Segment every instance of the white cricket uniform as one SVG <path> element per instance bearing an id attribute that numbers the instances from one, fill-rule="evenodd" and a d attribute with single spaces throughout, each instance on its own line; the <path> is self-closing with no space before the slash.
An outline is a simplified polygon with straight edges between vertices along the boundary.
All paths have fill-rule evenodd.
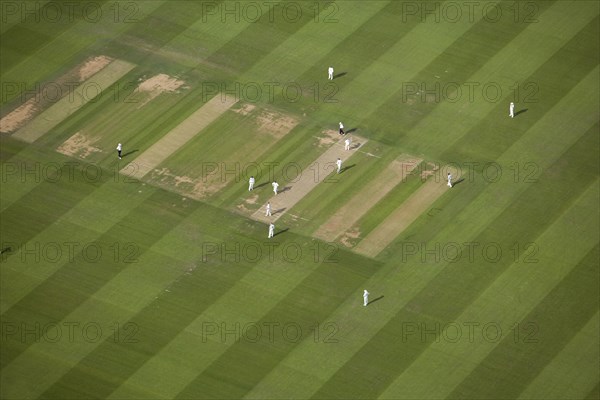
<path id="1" fill-rule="evenodd" d="M 334 71 L 333 67 L 329 67 L 328 70 L 328 78 L 329 80 L 333 80 L 333 75 Z"/>
<path id="2" fill-rule="evenodd" d="M 345 150 L 350 150 L 350 147 L 351 141 L 349 138 L 345 140 Z"/>
<path id="3" fill-rule="evenodd" d="M 275 225 L 271 223 L 269 226 L 269 229 L 268 238 L 272 238 L 274 235 L 274 233 Z"/>
<path id="4" fill-rule="evenodd" d="M 337 162 L 336 160 L 337 169 L 337 173 L 339 174 L 341 170 L 342 162 L 342 160 L 338 158 Z"/>
<path id="5" fill-rule="evenodd" d="M 248 190 L 251 191 L 253 190 L 254 182 L 255 184 L 255 179 L 254 177 L 250 177 L 249 180 L 249 186 Z"/>
<path id="6" fill-rule="evenodd" d="M 367 306 L 369 301 L 368 300 L 369 295 L 370 293 L 366 290 L 364 290 L 363 297 L 363 306 Z"/>
<path id="7" fill-rule="evenodd" d="M 509 116 L 512 118 L 514 118 L 514 104 L 515 103 L 511 102 L 509 108 Z"/>
<path id="8" fill-rule="evenodd" d="M 448 181 L 447 185 L 450 187 L 452 187 L 452 182 L 451 184 L 452 179 L 452 175 L 450 174 L 448 174 Z"/>
<path id="9" fill-rule="evenodd" d="M 277 182 L 273 182 L 272 184 L 274 193 L 275 193 L 276 196 L 278 192 L 278 188 L 279 184 Z"/>
<path id="10" fill-rule="evenodd" d="M 269 216 L 273 215 L 271 213 L 271 206 L 270 201 L 268 204 L 267 202 L 266 208 L 266 212 L 265 216 Z"/>

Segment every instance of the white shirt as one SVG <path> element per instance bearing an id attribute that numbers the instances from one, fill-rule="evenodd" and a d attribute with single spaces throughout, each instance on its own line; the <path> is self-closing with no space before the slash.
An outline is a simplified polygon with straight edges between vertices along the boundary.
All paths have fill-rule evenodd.
<path id="1" fill-rule="evenodd" d="M 340 121 L 339 125 L 340 129 L 343 129 L 344 127 L 342 123 Z"/>
<path id="2" fill-rule="evenodd" d="M 337 166 L 340 167 L 342 163 L 341 159 L 338 159 L 336 162 Z"/>
<path id="3" fill-rule="evenodd" d="M 274 189 L 278 189 L 276 188 L 280 185 L 276 182 L 273 182 L 272 185 Z"/>
<path id="4" fill-rule="evenodd" d="M 329 67 L 328 69 L 328 73 L 331 74 L 333 74 L 334 70 L 333 67 Z"/>
<path id="5" fill-rule="evenodd" d="M 249 183 L 254 184 L 255 183 L 255 179 L 252 177 L 249 178 Z"/>
<path id="6" fill-rule="evenodd" d="M 122 146 L 121 143 L 119 143 L 116 149 L 116 150 L 121 151 L 122 150 Z"/>

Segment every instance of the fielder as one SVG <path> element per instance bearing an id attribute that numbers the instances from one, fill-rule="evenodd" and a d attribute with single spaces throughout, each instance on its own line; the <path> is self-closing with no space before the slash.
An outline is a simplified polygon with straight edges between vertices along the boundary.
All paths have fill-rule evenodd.
<path id="1" fill-rule="evenodd" d="M 248 191 L 252 191 L 255 183 L 255 179 L 252 175 L 249 179 L 249 186 Z"/>
<path id="2" fill-rule="evenodd" d="M 278 193 L 278 188 L 279 184 L 277 182 L 273 182 L 272 184 L 273 188 L 273 190 L 276 196 Z"/>
<path id="3" fill-rule="evenodd" d="M 273 238 L 274 234 L 275 225 L 272 223 L 270 223 L 269 228 L 268 239 Z"/>
<path id="4" fill-rule="evenodd" d="M 269 201 L 266 206 L 266 212 L 265 216 L 272 216 L 271 211 L 271 205 Z"/>
<path id="5" fill-rule="evenodd" d="M 510 118 L 514 118 L 514 104 L 515 103 L 511 102 L 509 108 L 509 114 Z"/>
<path id="6" fill-rule="evenodd" d="M 121 159 L 122 159 L 122 144 L 120 143 L 118 143 L 118 145 L 116 149 L 118 153 L 118 158 Z"/>
<path id="7" fill-rule="evenodd" d="M 352 139 L 349 138 L 345 139 L 345 150 L 350 150 L 351 140 Z"/>
<path id="8" fill-rule="evenodd" d="M 344 126 L 341 121 L 340 123 L 339 121 L 339 133 L 340 135 L 344 135 L 345 134 L 344 130 Z"/>
<path id="9" fill-rule="evenodd" d="M 369 294 L 370 294 L 365 288 L 363 295 L 363 306 L 367 306 L 369 301 L 368 300 Z"/>
<path id="10" fill-rule="evenodd" d="M 452 187 L 452 176 L 449 172 L 448 175 L 448 181 L 447 185 L 450 187 Z"/>
<path id="11" fill-rule="evenodd" d="M 342 162 L 342 161 L 339 157 L 336 162 L 337 168 L 337 172 L 338 174 L 341 172 Z"/>
<path id="12" fill-rule="evenodd" d="M 328 69 L 328 80 L 333 80 L 333 78 L 334 70 L 332 66 L 331 65 Z"/>

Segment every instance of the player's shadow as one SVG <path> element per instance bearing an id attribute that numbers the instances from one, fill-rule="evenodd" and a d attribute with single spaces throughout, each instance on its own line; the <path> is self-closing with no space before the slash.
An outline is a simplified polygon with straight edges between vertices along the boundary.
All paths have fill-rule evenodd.
<path id="1" fill-rule="evenodd" d="M 273 236 L 276 236 L 281 234 L 289 230 L 289 228 L 284 228 L 286 229 L 283 229 L 279 231 L 277 231 L 276 234 L 275 232 Z"/>
<path id="2" fill-rule="evenodd" d="M 372 300 L 367 303 L 369 305 L 384 298 L 384 296 L 383 295 L 379 297 Z"/>
<path id="3" fill-rule="evenodd" d="M 351 145 L 351 149 L 358 149 L 361 145 L 361 143 L 357 143 L 352 146 Z"/>
<path id="4" fill-rule="evenodd" d="M 125 157 L 139 151 L 139 149 L 136 149 L 129 151 L 126 153 L 122 154 L 122 157 Z"/>
<path id="5" fill-rule="evenodd" d="M 269 184 L 269 182 L 265 182 L 263 183 L 262 183 L 258 185 L 254 186 L 254 189 L 256 189 L 260 188 Z"/>
<path id="6" fill-rule="evenodd" d="M 346 131 L 346 134 L 355 132 L 356 130 L 357 132 L 357 128 L 354 128 L 350 129 Z"/>
<path id="7" fill-rule="evenodd" d="M 332 77 L 335 79 L 340 78 L 346 75 L 348 73 L 346 72 L 343 72 L 336 74 Z"/>
<path id="8" fill-rule="evenodd" d="M 340 174 L 341 174 L 352 168 L 356 166 L 356 164 L 351 164 L 353 165 L 346 166 L 342 168 L 341 167 Z"/>
<path id="9" fill-rule="evenodd" d="M 453 187 L 463 182 L 464 181 L 466 180 L 464 178 L 460 178 L 460 179 L 454 182 L 452 182 L 452 185 Z"/>
<path id="10" fill-rule="evenodd" d="M 285 206 L 284 208 L 279 208 L 281 209 L 276 210 L 271 214 L 274 215 L 281 213 L 286 210 Z"/>
<path id="11" fill-rule="evenodd" d="M 291 190 L 292 187 L 291 186 L 287 186 L 282 189 L 277 192 L 279 193 L 283 193 L 287 191 Z"/>
<path id="12" fill-rule="evenodd" d="M 519 115 L 528 111 L 528 109 L 523 109 L 521 110 L 520 110 L 514 114 L 515 117 Z"/>

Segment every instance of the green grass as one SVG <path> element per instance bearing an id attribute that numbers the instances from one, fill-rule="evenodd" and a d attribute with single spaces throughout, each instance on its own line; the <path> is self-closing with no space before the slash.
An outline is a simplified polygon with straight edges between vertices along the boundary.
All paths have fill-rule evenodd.
<path id="1" fill-rule="evenodd" d="M 0 390 L 1 398 L 137 398 L 472 398 L 598 398 L 599 234 L 599 5 L 593 1 L 484 2 L 455 22 L 443 20 L 455 2 L 344 1 L 335 2 L 289 2 L 303 13 L 293 22 L 281 16 L 285 5 L 262 4 L 263 17 L 255 23 L 244 18 L 252 11 L 246 2 L 101 1 L 103 17 L 94 24 L 81 17 L 55 22 L 12 14 L 2 16 L 0 77 L 4 90 L 22 82 L 25 92 L 3 92 L 0 115 L 5 116 L 33 95 L 36 85 L 52 83 L 90 57 L 104 55 L 136 64 L 134 69 L 29 145 L 3 133 L 0 137 L 0 311 L 1 315 Z M 402 153 L 430 162 L 459 165 L 464 181 L 446 192 L 375 258 L 364 257 L 337 243 L 324 243 L 310 235 Z M 239 165 L 278 163 L 271 178 L 266 167 L 257 178 L 256 202 L 248 204 L 247 175 L 228 175 L 219 190 L 201 201 L 186 197 L 187 188 L 148 174 L 141 182 L 127 177 L 113 149 L 122 141 L 129 163 L 211 99 L 214 83 L 232 91 L 238 85 L 257 84 L 264 92 L 256 99 L 243 98 L 157 167 L 199 180 L 207 163 Z M 278 234 L 269 242 L 266 225 L 248 218 L 238 209 L 242 203 L 253 212 L 271 197 L 270 178 L 289 186 L 281 167 L 295 163 L 304 169 L 327 150 L 315 138 L 341 121 L 369 142 L 345 162 L 352 167 L 332 182 L 319 184 L 276 223 Z M 419 168 L 357 221 L 362 237 L 377 229 L 422 183 Z M 183 79 L 185 88 L 162 94 L 147 103 L 134 90 L 140 80 L 161 73 Z M 256 118 L 266 111 L 296 119 L 299 123 L 281 139 L 264 132 Z M 102 150 L 84 158 L 57 153 L 57 148 L 79 131 Z M 459 83 L 464 94 L 457 101 L 406 92 L 409 84 L 428 88 Z M 465 83 L 497 84 L 503 92 L 496 101 L 486 101 L 479 89 L 468 99 Z M 295 102 L 282 95 L 281 87 L 292 82 L 303 90 Z M 492 23 L 482 9 L 498 5 L 503 17 Z M 329 64 L 344 75 L 329 83 L 324 77 Z M 415 5 L 432 11 L 425 19 L 409 13 Z M 513 119 L 507 117 L 510 100 L 523 112 Z M 363 308 L 361 290 L 368 289 L 374 302 Z M 36 2 L 40 12 L 57 5 L 64 2 Z M 257 106 L 248 116 L 233 112 L 249 104 Z M 491 179 L 490 162 L 502 169 L 497 179 Z M 273 81 L 279 84 L 270 99 L 266 90 Z M 247 14 L 220 15 L 223 7 Z"/>

